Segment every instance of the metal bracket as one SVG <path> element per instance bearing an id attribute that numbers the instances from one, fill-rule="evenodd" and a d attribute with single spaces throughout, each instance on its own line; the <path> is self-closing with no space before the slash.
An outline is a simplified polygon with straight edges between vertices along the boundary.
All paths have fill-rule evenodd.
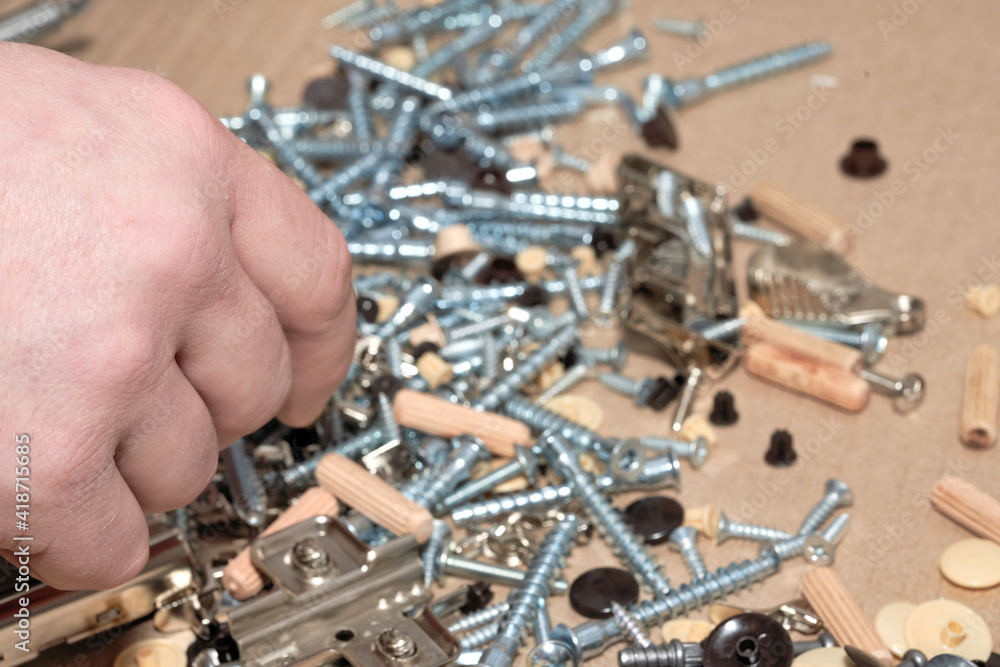
<path id="1" fill-rule="evenodd" d="M 423 575 L 417 541 L 409 534 L 374 548 L 362 543 L 335 519 L 321 516 L 257 539 L 251 552 L 254 563 L 276 588 L 229 611 L 226 620 L 232 637 L 238 645 L 242 667 L 314 666 L 343 663 L 361 667 L 442 667 L 460 653 L 458 642 L 425 607 L 430 597 L 422 585 Z"/>

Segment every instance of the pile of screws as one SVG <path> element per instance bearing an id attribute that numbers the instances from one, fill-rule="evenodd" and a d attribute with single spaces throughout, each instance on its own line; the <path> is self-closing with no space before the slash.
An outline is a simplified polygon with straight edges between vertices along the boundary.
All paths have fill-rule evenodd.
<path id="1" fill-rule="evenodd" d="M 599 347 L 581 342 L 596 330 L 614 330 L 625 319 L 632 295 L 626 273 L 637 252 L 636 239 L 622 232 L 622 202 L 614 196 L 546 194 L 537 183 L 555 170 L 579 172 L 595 193 L 615 193 L 614 165 L 591 164 L 554 145 L 552 125 L 576 118 L 598 105 L 615 105 L 650 147 L 678 145 L 669 113 L 727 89 L 815 61 L 831 51 L 826 43 L 802 45 L 698 78 L 675 82 L 656 75 L 647 78 L 641 101 L 593 79 L 646 57 L 649 45 L 638 30 L 593 55 L 579 52 L 580 38 L 622 9 L 613 1 L 553 0 L 547 4 L 449 0 L 411 11 L 354 4 L 326 20 L 363 30 L 372 54 L 332 46 L 338 73 L 310 83 L 304 108 L 274 109 L 267 102 L 267 82 L 259 75 L 250 81 L 251 105 L 246 114 L 222 120 L 242 138 L 273 157 L 341 227 L 355 262 L 359 343 L 347 378 L 314 428 L 300 433 L 273 424 L 234 447 L 223 472 L 236 508 L 251 527 L 316 483 L 317 469 L 334 454 L 354 461 L 399 489 L 403 499 L 435 516 L 422 551 L 426 586 L 450 575 L 512 587 L 506 602 L 471 604 L 448 628 L 461 638 L 461 664 L 507 667 L 533 631 L 532 665 L 574 665 L 625 639 L 633 645 L 618 656 L 622 666 L 669 667 L 740 663 L 788 666 L 793 655 L 833 643 L 830 637 L 792 644 L 786 624 L 764 614 L 744 613 L 718 624 L 704 642 L 651 643 L 643 628 L 690 613 L 776 573 L 784 560 L 800 556 L 815 564 L 828 565 L 849 521 L 846 513 L 825 524 L 853 500 L 847 485 L 831 479 L 824 496 L 795 532 L 735 522 L 712 507 L 689 509 L 655 495 L 618 512 L 609 494 L 678 487 L 682 458 L 695 470 L 704 464 L 715 439 L 707 417 L 691 422 L 688 413 L 704 373 L 697 365 L 678 369 L 677 376 L 636 378 L 620 374 L 628 352 L 621 342 Z M 590 378 L 634 400 L 639 409 L 661 410 L 677 402 L 671 435 L 622 440 L 600 436 L 601 408 L 561 399 L 577 384 Z M 626 569 L 601 568 L 569 584 L 558 576 L 564 560 L 594 527 Z M 759 542 L 760 557 L 708 571 L 697 546 L 698 536 Z M 759 242 L 785 244 L 789 237 L 747 224 L 757 214 L 748 202 L 732 211 L 729 234 Z M 360 540 L 382 545 L 395 536 L 355 506 L 339 518 Z M 594 619 L 575 627 L 551 626 L 546 599 L 569 590 L 574 609 Z M 666 542 L 692 573 L 687 583 L 673 585 L 649 547 Z M 700 339 L 713 341 L 738 334 L 744 318 L 700 322 Z M 719 391 L 709 421 L 724 427 L 739 419 L 732 394 Z M 277 443 L 292 451 L 264 475 L 247 457 Z M 767 460 L 786 466 L 794 460 L 790 435 L 776 432 Z M 877 357 L 878 331 L 840 337 Z M 695 250 L 711 257 L 713 240 L 688 221 Z M 652 596 L 640 602 L 640 586 Z"/>

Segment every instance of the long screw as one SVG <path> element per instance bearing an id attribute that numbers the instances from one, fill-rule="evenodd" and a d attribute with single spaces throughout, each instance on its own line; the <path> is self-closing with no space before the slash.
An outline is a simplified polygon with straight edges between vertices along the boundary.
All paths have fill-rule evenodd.
<path id="1" fill-rule="evenodd" d="M 443 499 L 441 504 L 444 509 L 451 509 L 488 492 L 504 482 L 522 475 L 526 476 L 531 485 L 535 484 L 537 469 L 537 460 L 530 447 L 515 446 L 516 457 L 512 461 L 490 472 L 478 479 L 465 484 Z"/>
<path id="2" fill-rule="evenodd" d="M 224 476 L 230 488 L 235 508 L 247 525 L 257 529 L 262 528 L 266 519 L 267 504 L 264 489 L 253 462 L 247 450 L 247 440 L 240 439 L 219 453 L 224 465 Z"/>
<path id="3" fill-rule="evenodd" d="M 523 635 L 527 634 L 538 610 L 537 600 L 549 597 L 551 585 L 562 565 L 563 560 L 571 550 L 580 522 L 574 515 L 568 515 L 549 531 L 531 562 L 522 584 L 510 593 L 508 600 L 510 607 L 503 619 L 498 637 L 482 656 L 479 664 L 485 667 L 507 667 L 511 664 L 518 649 Z"/>
<path id="4" fill-rule="evenodd" d="M 737 522 L 729 518 L 725 513 L 720 511 L 719 515 L 718 530 L 716 536 L 717 543 L 720 544 L 729 539 L 733 538 L 763 542 L 776 542 L 793 538 L 792 534 L 771 527 Z"/>
<path id="5" fill-rule="evenodd" d="M 696 642 L 682 642 L 678 639 L 674 639 L 666 644 L 643 646 L 632 646 L 622 649 L 618 654 L 618 661 L 619 667 L 701 667 L 703 654 L 702 645 Z"/>
<path id="6" fill-rule="evenodd" d="M 887 339 L 882 332 L 882 326 L 875 324 L 866 324 L 860 332 L 817 326 L 801 322 L 797 320 L 783 320 L 784 323 L 822 339 L 836 342 L 856 348 L 861 351 L 864 362 L 869 366 L 875 364 L 884 356 L 888 343 Z"/>
<path id="7" fill-rule="evenodd" d="M 596 485 L 592 476 L 582 470 L 577 453 L 558 435 L 550 434 L 544 441 L 544 447 L 551 464 L 565 477 L 569 485 L 574 487 L 577 498 L 585 508 L 596 526 L 624 564 L 659 597 L 665 596 L 673 590 L 662 571 L 662 566 L 656 562 L 628 524 L 624 520 L 619 512 L 607 499 Z"/>
<path id="8" fill-rule="evenodd" d="M 512 371 L 501 377 L 477 400 L 477 407 L 486 410 L 492 410 L 502 403 L 510 399 L 516 389 L 533 377 L 546 365 L 574 344 L 577 336 L 576 326 L 568 326 L 554 335 L 554 337 Z"/>
<path id="9" fill-rule="evenodd" d="M 681 526 L 672 531 L 668 539 L 668 545 L 671 549 L 679 552 L 692 574 L 692 581 L 700 579 L 707 575 L 708 571 L 700 552 L 697 547 L 696 541 L 699 531 L 693 526 Z"/>
<path id="10" fill-rule="evenodd" d="M 482 609 L 467 615 L 448 626 L 448 630 L 454 634 L 459 634 L 471 631 L 490 624 L 499 619 L 506 613 L 509 608 L 508 602 L 504 601 L 486 607 Z"/>
<path id="11" fill-rule="evenodd" d="M 858 374 L 881 392 L 893 397 L 893 408 L 898 412 L 904 414 L 919 406 L 923 398 L 925 381 L 919 374 L 912 373 L 898 379 L 888 377 L 867 369 L 861 369 Z"/>
<path id="12" fill-rule="evenodd" d="M 480 580 L 503 586 L 514 587 L 518 586 L 525 578 L 525 571 L 467 558 L 454 555 L 449 548 L 445 548 L 438 557 L 436 575 L 440 578 L 450 575 L 472 580 Z M 564 594 L 569 589 L 566 580 L 558 580 L 553 583 L 552 590 L 554 594 Z"/>
<path id="13" fill-rule="evenodd" d="M 615 251 L 608 266 L 605 285 L 601 295 L 598 311 L 598 315 L 602 321 L 609 321 L 613 318 L 615 307 L 621 287 L 621 279 L 628 261 L 634 252 L 636 243 L 630 238 L 624 241 Z"/>
<path id="14" fill-rule="evenodd" d="M 829 519 L 838 508 L 849 506 L 853 504 L 853 493 L 848 485 L 840 480 L 831 479 L 826 482 L 824 496 L 806 516 L 800 526 L 796 534 L 801 535 L 813 533 Z"/>

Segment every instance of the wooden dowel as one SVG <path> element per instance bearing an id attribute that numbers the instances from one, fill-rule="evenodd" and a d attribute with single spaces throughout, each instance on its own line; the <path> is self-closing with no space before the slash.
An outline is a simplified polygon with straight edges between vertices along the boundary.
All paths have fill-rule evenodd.
<path id="1" fill-rule="evenodd" d="M 762 215 L 807 240 L 819 243 L 836 253 L 843 254 L 850 248 L 850 231 L 846 224 L 785 190 L 771 183 L 762 183 L 751 194 L 752 201 Z"/>
<path id="2" fill-rule="evenodd" d="M 264 530 L 261 535 L 269 535 L 308 519 L 318 516 L 337 516 L 339 505 L 337 499 L 323 488 L 313 487 L 302 494 L 298 501 L 287 509 Z M 222 582 L 225 588 L 238 600 L 244 600 L 260 592 L 264 586 L 264 580 L 252 563 L 249 544 L 231 560 L 223 570 Z"/>
<path id="3" fill-rule="evenodd" d="M 333 453 L 324 456 L 318 463 L 316 477 L 320 486 L 377 524 L 397 535 L 413 534 L 420 544 L 426 542 L 431 532 L 433 518 L 429 511 L 405 497 L 399 490 L 353 461 L 339 454 Z"/>
<path id="4" fill-rule="evenodd" d="M 859 350 L 842 344 L 821 339 L 806 332 L 783 323 L 763 317 L 749 316 L 741 331 L 741 338 L 746 343 L 767 343 L 793 352 L 799 355 L 810 357 L 825 364 L 842 368 L 852 373 L 856 372 L 863 366 L 863 357 Z"/>
<path id="5" fill-rule="evenodd" d="M 932 489 L 931 501 L 938 511 L 975 534 L 1000 544 L 1000 501 L 985 493 L 971 483 L 954 476 L 948 475 L 938 480 Z"/>
<path id="6" fill-rule="evenodd" d="M 977 448 L 986 448 L 993 444 L 996 439 L 998 412 L 998 401 L 1000 401 L 1000 357 L 996 348 L 983 343 L 972 350 L 968 359 L 964 398 L 961 422 L 961 438 L 967 445 Z"/>
<path id="7" fill-rule="evenodd" d="M 872 390 L 866 381 L 842 368 L 821 363 L 813 359 L 767 343 L 757 343 L 749 346 L 745 355 L 744 362 L 749 372 L 765 379 L 806 394 L 849 411 L 858 411 L 866 406 Z"/>
<path id="8" fill-rule="evenodd" d="M 858 604 L 847 590 L 842 580 L 831 568 L 821 567 L 808 572 L 803 580 L 802 589 L 803 593 L 826 627 L 841 645 L 850 645 L 861 649 L 880 659 L 888 665 L 892 665 L 892 656 L 881 640 L 872 622 L 866 617 Z"/>
<path id="9" fill-rule="evenodd" d="M 394 412 L 397 422 L 403 426 L 441 437 L 454 437 L 468 434 L 479 438 L 492 454 L 512 459 L 515 455 L 514 445 L 533 445 L 533 440 L 530 429 L 525 423 L 491 412 L 483 411 L 452 403 L 442 398 L 408 389 L 400 389 L 394 397 Z"/>

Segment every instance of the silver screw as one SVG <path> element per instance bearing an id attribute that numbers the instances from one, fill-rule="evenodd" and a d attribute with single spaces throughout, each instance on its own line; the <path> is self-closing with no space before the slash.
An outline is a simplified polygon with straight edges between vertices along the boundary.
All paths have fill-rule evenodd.
<path id="1" fill-rule="evenodd" d="M 803 553 L 805 541 L 809 538 L 811 534 L 799 534 L 787 539 L 771 543 L 770 545 L 765 543 L 761 545 L 762 552 L 766 550 L 773 550 L 778 556 L 781 561 L 785 561 L 800 555 Z"/>
<path id="2" fill-rule="evenodd" d="M 658 30 L 670 34 L 686 37 L 697 40 L 706 34 L 706 26 L 704 20 L 686 21 L 674 19 L 654 19 L 653 27 Z"/>
<path id="3" fill-rule="evenodd" d="M 648 407 L 650 398 L 658 383 L 659 379 L 654 377 L 632 378 L 616 373 L 605 372 L 597 375 L 598 381 L 610 390 L 628 397 L 632 398 L 638 407 Z"/>
<path id="4" fill-rule="evenodd" d="M 492 499 L 455 508 L 450 516 L 457 525 L 466 525 L 490 520 L 504 514 L 515 512 L 530 512 L 544 507 L 562 504 L 572 499 L 574 490 L 568 485 L 549 486 L 522 492 L 502 495 Z M 670 453 L 664 456 L 648 460 L 642 468 L 640 476 L 632 482 L 624 483 L 611 475 L 603 475 L 595 478 L 594 483 L 602 491 L 646 490 L 664 488 L 676 488 L 679 483 L 679 470 L 676 456 Z"/>
<path id="5" fill-rule="evenodd" d="M 587 511 L 595 525 L 624 564 L 660 598 L 668 594 L 673 590 L 663 573 L 661 564 L 657 563 L 618 511 L 605 497 L 594 483 L 592 476 L 583 471 L 580 465 L 577 452 L 573 449 L 558 435 L 550 434 L 544 438 L 544 449 L 550 462 L 566 479 L 568 484 L 574 488 L 577 498 Z"/>
<path id="6" fill-rule="evenodd" d="M 544 71 L 550 67 L 569 49 L 580 42 L 583 37 L 600 22 L 610 16 L 617 4 L 605 0 L 581 6 L 577 16 L 563 28 L 556 33 L 550 36 L 547 44 L 536 56 L 522 66 L 522 71 Z"/>
<path id="7" fill-rule="evenodd" d="M 509 667 L 512 663 L 523 636 L 528 631 L 538 611 L 537 600 L 549 596 L 552 583 L 561 567 L 563 560 L 572 548 L 579 525 L 579 518 L 569 515 L 549 531 L 531 562 L 522 584 L 510 593 L 508 600 L 510 609 L 503 619 L 498 637 L 483 653 L 479 665 L 483 667 Z"/>
<path id="8" fill-rule="evenodd" d="M 593 371 L 593 364 L 585 360 L 576 364 L 569 369 L 545 391 L 536 398 L 535 405 L 543 406 L 556 397 L 567 391 L 594 372 Z"/>
<path id="9" fill-rule="evenodd" d="M 619 651 L 618 658 L 619 667 L 699 667 L 702 663 L 702 647 L 700 643 L 694 642 L 682 642 L 677 639 L 672 639 L 669 643 L 644 647 L 632 646 Z"/>
<path id="10" fill-rule="evenodd" d="M 46 1 L 38 2 L 0 18 L 0 41 L 14 41 L 19 42 L 32 40 L 44 33 L 58 28 L 63 22 L 88 6 L 87 0 L 69 0 L 67 1 Z"/>
<path id="11" fill-rule="evenodd" d="M 681 108 L 690 106 L 720 92 L 800 67 L 822 59 L 832 52 L 832 46 L 826 42 L 808 43 L 766 55 L 726 68 L 714 72 L 704 77 L 690 78 L 677 82 L 666 80 L 663 90 L 663 99 L 670 108 Z"/>
<path id="12" fill-rule="evenodd" d="M 650 436 L 640 438 L 640 442 L 646 447 L 659 451 L 671 451 L 679 458 L 687 459 L 693 469 L 699 469 L 707 459 L 710 452 L 708 442 L 702 435 L 689 442 L 658 437 Z"/>
<path id="13" fill-rule="evenodd" d="M 602 292 L 598 310 L 599 318 L 602 322 L 611 322 L 615 313 L 615 308 L 620 291 L 622 278 L 627 262 L 631 257 L 635 249 L 634 239 L 628 238 L 620 245 L 613 254 L 606 273 L 606 282 Z"/>
<path id="14" fill-rule="evenodd" d="M 904 414 L 909 412 L 919 406 L 923 398 L 925 381 L 919 374 L 911 373 L 896 380 L 867 369 L 861 369 L 859 375 L 877 389 L 882 392 L 893 397 L 893 408 L 898 412 Z"/>
<path id="15" fill-rule="evenodd" d="M 624 342 L 621 342 L 609 348 L 578 348 L 577 353 L 578 357 L 582 358 L 596 364 L 607 364 L 619 371 L 624 367 L 628 357 L 628 351 Z"/>
<path id="16" fill-rule="evenodd" d="M 510 107 L 480 112 L 475 118 L 476 124 L 485 131 L 494 134 L 507 134 L 517 130 L 541 127 L 549 124 L 564 122 L 577 116 L 586 109 L 586 105 L 578 97 L 568 97 L 564 99 L 542 102 L 527 105 Z"/>
<path id="17" fill-rule="evenodd" d="M 787 245 L 792 241 L 788 235 L 753 224 L 746 223 L 738 220 L 731 220 L 731 230 L 733 238 L 746 241 L 750 241 L 758 243 L 782 246 Z"/>
<path id="18" fill-rule="evenodd" d="M 545 599 L 540 597 L 537 602 L 538 608 L 535 621 L 535 629 L 536 645 L 528 656 L 528 667 L 533 667 L 537 665 L 564 664 L 572 660 L 573 650 L 569 642 L 571 638 L 563 630 L 553 630 Z"/>
<path id="19" fill-rule="evenodd" d="M 444 577 L 450 575 L 472 580 L 480 580 L 508 587 L 517 587 L 525 580 L 525 571 L 457 556 L 451 552 L 451 546 L 446 546 L 441 552 L 437 559 L 436 577 L 439 581 Z M 564 594 L 569 589 L 566 580 L 556 580 L 551 587 L 554 594 Z"/>
<path id="20" fill-rule="evenodd" d="M 428 281 L 423 281 L 412 288 L 404 295 L 396 311 L 389 320 L 383 323 L 376 333 L 376 337 L 385 340 L 394 336 L 402 329 L 427 310 L 433 302 L 435 294 L 435 285 Z"/>
<path id="21" fill-rule="evenodd" d="M 465 633 L 490 624 L 498 620 L 506 613 L 509 608 L 509 604 L 506 601 L 491 605 L 467 615 L 448 626 L 449 633 L 457 634 Z"/>
<path id="22" fill-rule="evenodd" d="M 718 340 L 727 339 L 736 335 L 741 331 L 746 322 L 746 318 L 740 317 L 709 323 L 708 325 L 696 330 L 701 336 L 707 340 Z"/>
<path id="23" fill-rule="evenodd" d="M 669 548 L 680 553 L 692 574 L 692 582 L 702 578 L 709 572 L 697 547 L 696 541 L 698 536 L 698 530 L 693 526 L 680 526 L 670 533 L 668 540 Z"/>
<path id="24" fill-rule="evenodd" d="M 506 481 L 522 475 L 526 476 L 531 485 L 535 485 L 537 469 L 537 459 L 530 447 L 516 446 L 514 460 L 459 488 L 444 499 L 441 504 L 444 509 L 450 509 L 486 493 Z"/>
<path id="25" fill-rule="evenodd" d="M 743 523 L 734 521 L 720 511 L 719 516 L 718 529 L 716 537 L 717 543 L 720 544 L 729 539 L 733 538 L 763 542 L 777 542 L 786 540 L 794 537 L 790 533 L 766 526 Z"/>
<path id="26" fill-rule="evenodd" d="M 315 472 L 320 459 L 328 453 L 338 453 L 352 459 L 358 459 L 364 454 L 374 449 L 386 440 L 381 429 L 374 427 L 357 434 L 351 438 L 318 453 L 311 458 L 285 469 L 279 473 L 270 474 L 264 478 L 268 486 L 279 483 L 291 491 L 303 490 L 308 486 L 315 483 Z"/>
<path id="27" fill-rule="evenodd" d="M 703 377 L 703 373 L 701 369 L 696 367 L 689 368 L 686 380 L 681 392 L 675 412 L 671 427 L 673 431 L 678 432 L 680 431 L 689 411 L 693 406 L 695 396 L 699 385 Z"/>
<path id="28" fill-rule="evenodd" d="M 330 48 L 331 56 L 344 64 L 367 73 L 378 79 L 396 84 L 400 87 L 427 97 L 440 100 L 450 100 L 453 95 L 450 89 L 430 81 L 424 78 L 415 76 L 374 59 L 357 53 L 348 49 L 335 45 Z"/>
<path id="29" fill-rule="evenodd" d="M 424 585 L 429 588 L 434 581 L 437 566 L 436 561 L 437 556 L 444 548 L 447 543 L 451 538 L 451 528 L 447 523 L 438 519 L 434 519 L 432 527 L 432 532 L 426 544 L 422 553 L 423 563 Z"/>
<path id="30" fill-rule="evenodd" d="M 830 479 L 826 482 L 824 496 L 807 515 L 797 531 L 797 535 L 804 535 L 813 533 L 823 525 L 838 508 L 852 506 L 854 499 L 853 493 L 847 484 L 837 479 Z"/>
<path id="31" fill-rule="evenodd" d="M 569 325 L 554 335 L 554 337 L 512 371 L 501 377 L 477 400 L 477 407 L 484 410 L 490 410 L 511 399 L 516 389 L 540 372 L 545 366 L 571 346 L 575 344 L 577 333 L 576 327 Z"/>
<path id="32" fill-rule="evenodd" d="M 582 290 L 580 284 L 577 269 L 577 263 L 571 263 L 564 267 L 560 273 L 566 285 L 572 308 L 580 320 L 587 321 L 590 319 L 590 313 Z"/>
<path id="33" fill-rule="evenodd" d="M 850 520 L 849 514 L 843 513 L 834 519 L 828 527 L 818 533 L 809 534 L 804 543 L 803 554 L 808 562 L 818 565 L 829 565 L 833 563 L 836 547 L 842 539 Z"/>
<path id="34" fill-rule="evenodd" d="M 782 322 L 819 338 L 854 347 L 860 350 L 865 364 L 871 366 L 878 362 L 885 354 L 888 343 L 887 338 L 883 335 L 881 326 L 873 323 L 867 324 L 860 332 L 856 332 L 813 325 L 793 320 L 782 320 Z"/>
<path id="35" fill-rule="evenodd" d="M 349 86 L 346 97 L 347 105 L 351 113 L 353 133 L 357 141 L 364 143 L 371 142 L 375 137 L 370 116 L 368 91 L 369 85 L 369 79 L 362 71 L 352 68 L 347 68 L 347 78 Z"/>
<path id="36" fill-rule="evenodd" d="M 432 473 L 424 486 L 418 493 L 411 495 L 411 499 L 418 504 L 429 509 L 433 512 L 452 491 L 460 484 L 469 478 L 473 469 L 478 463 L 488 460 L 490 454 L 481 441 L 472 436 L 462 436 L 459 440 L 459 446 L 454 449 L 440 469 Z"/>
<path id="37" fill-rule="evenodd" d="M 225 467 L 223 473 L 232 495 L 234 507 L 242 520 L 248 525 L 256 529 L 262 529 L 266 520 L 267 505 L 266 494 L 252 459 L 247 450 L 247 441 L 241 438 L 219 453 Z"/>
<path id="38" fill-rule="evenodd" d="M 615 601 L 611 602 L 612 615 L 621 630 L 629 642 L 640 647 L 646 648 L 652 646 L 652 642 L 645 634 L 642 627 L 631 614 L 621 605 Z"/>
<path id="39" fill-rule="evenodd" d="M 501 621 L 499 618 L 486 625 L 472 631 L 460 638 L 459 643 L 463 651 L 469 651 L 480 648 L 489 644 L 495 640 L 499 632 Z"/>

